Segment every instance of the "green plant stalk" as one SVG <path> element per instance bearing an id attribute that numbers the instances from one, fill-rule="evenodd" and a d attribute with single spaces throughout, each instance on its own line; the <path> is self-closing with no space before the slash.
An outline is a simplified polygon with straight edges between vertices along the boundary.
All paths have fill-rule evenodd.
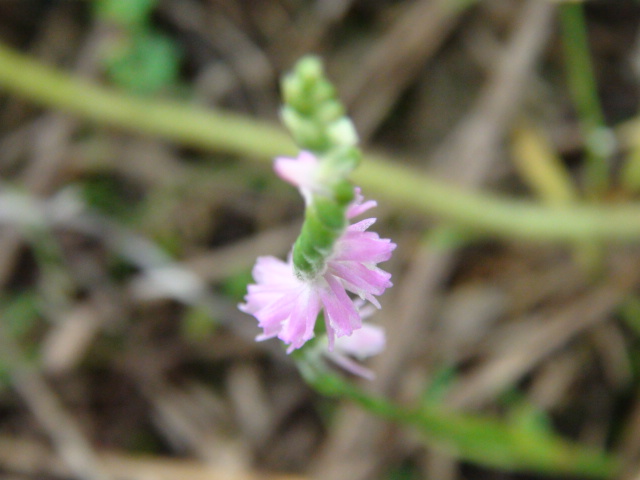
<path id="1" fill-rule="evenodd" d="M 246 155 L 262 159 L 271 158 L 277 155 L 293 155 L 298 151 L 284 131 L 266 123 L 257 123 L 242 115 L 219 112 L 178 102 L 139 98 L 121 93 L 115 90 L 101 87 L 45 65 L 0 44 L 0 87 L 41 105 L 75 114 L 98 123 L 160 137 L 186 145 L 208 150 L 217 150 Z"/>
<path id="2" fill-rule="evenodd" d="M 317 277 L 326 265 L 326 258 L 331 252 L 336 241 L 344 231 L 346 227 L 345 209 L 347 205 L 341 205 L 333 199 L 317 197 L 306 209 L 304 222 L 299 236 L 294 244 L 292 256 L 297 275 L 307 279 L 313 279 Z"/>
<path id="3" fill-rule="evenodd" d="M 416 409 L 399 406 L 379 397 L 372 396 L 334 374 L 316 371 L 311 364 L 299 364 L 306 380 L 317 390 L 324 395 L 347 398 L 380 417 L 416 428 L 422 432 L 427 443 L 460 459 L 504 470 L 560 475 L 564 474 L 573 475 L 577 478 L 611 479 L 620 468 L 618 460 L 602 451 L 567 441 L 555 434 L 530 427 L 514 421 L 510 422 L 483 416 L 457 413 L 428 404 Z"/>
<path id="4" fill-rule="evenodd" d="M 296 146 L 282 130 L 265 122 L 260 122 L 242 115 L 206 109 L 165 100 L 147 100 L 129 96 L 90 83 L 44 65 L 0 44 L 0 88 L 45 106 L 74 114 L 96 122 L 159 137 L 189 146 L 241 155 L 269 162 L 276 156 L 297 154 Z M 608 206 L 579 205 L 547 207 L 530 202 L 507 199 L 494 195 L 468 191 L 448 185 L 414 169 L 400 165 L 397 161 L 368 154 L 367 159 L 351 178 L 365 190 L 397 207 L 436 216 L 453 223 L 484 233 L 507 238 L 570 243 L 580 240 L 613 241 L 631 243 L 640 243 L 640 205 Z"/>
<path id="5" fill-rule="evenodd" d="M 292 259 L 296 276 L 309 280 L 316 279 L 321 272 L 325 270 L 327 259 L 348 223 L 346 217 L 349 204 L 354 198 L 354 187 L 347 179 L 350 172 L 357 166 L 362 155 L 357 146 L 357 135 L 350 119 L 345 116 L 345 109 L 338 98 L 334 87 L 325 75 L 323 63 L 319 58 L 309 55 L 301 58 L 280 83 L 284 102 L 281 112 L 282 120 L 300 148 L 312 152 L 318 159 L 323 193 L 310 195 L 301 232 L 293 247 Z"/>
<path id="6" fill-rule="evenodd" d="M 566 2 L 560 6 L 560 19 L 562 30 L 562 37 L 565 56 L 566 73 L 571 95 L 577 111 L 586 143 L 585 186 L 588 194 L 597 198 L 602 195 L 609 185 L 609 168 L 606 149 L 601 146 L 597 136 L 606 131 L 606 127 L 598 95 L 598 91 L 591 61 L 583 8 L 581 3 Z"/>

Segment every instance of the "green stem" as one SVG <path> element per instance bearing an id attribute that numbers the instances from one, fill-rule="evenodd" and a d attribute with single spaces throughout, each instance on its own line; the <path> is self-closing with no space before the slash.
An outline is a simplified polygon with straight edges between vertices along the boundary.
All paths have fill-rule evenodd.
<path id="1" fill-rule="evenodd" d="M 560 13 L 567 79 L 573 100 L 577 110 L 586 144 L 585 185 L 588 193 L 596 197 L 601 196 L 608 187 L 609 175 L 609 168 L 607 160 L 608 150 L 601 135 L 606 131 L 606 127 L 598 96 L 598 91 L 591 61 L 584 13 L 582 4 L 565 2 L 560 8 Z"/>
<path id="2" fill-rule="evenodd" d="M 515 421 L 506 421 L 484 416 L 459 413 L 448 411 L 441 406 L 428 404 L 414 409 L 397 405 L 379 397 L 372 396 L 334 374 L 317 371 L 312 365 L 298 363 L 308 382 L 322 394 L 347 398 L 380 417 L 419 429 L 423 434 L 427 443 L 460 459 L 491 467 L 512 471 L 535 472 L 553 475 L 573 475 L 577 478 L 612 478 L 620 467 L 618 460 L 601 451 L 565 440 L 552 432 Z"/>
<path id="3" fill-rule="evenodd" d="M 311 205 L 307 206 L 304 222 L 300 234 L 293 247 L 293 261 L 297 274 L 308 279 L 314 278 L 324 269 L 328 256 L 331 252 L 336 241 L 343 232 L 346 226 L 346 220 L 345 216 L 346 204 L 341 204 L 333 199 L 319 197 L 315 197 Z"/>
<path id="4" fill-rule="evenodd" d="M 148 134 L 198 148 L 224 151 L 265 159 L 280 155 L 295 155 L 297 149 L 286 134 L 281 130 L 269 124 L 256 122 L 245 116 L 226 112 L 216 111 L 182 103 L 139 98 L 101 87 L 45 65 L 0 44 L 0 87 L 37 103 L 81 116 L 98 123 Z"/>
<path id="5" fill-rule="evenodd" d="M 640 229 L 640 205 L 632 204 L 613 207 L 609 206 L 573 205 L 544 207 L 528 201 L 507 200 L 496 195 L 461 190 L 435 180 L 425 175 L 380 159 L 369 156 L 363 166 L 351 175 L 356 183 L 376 192 L 399 207 L 403 207 L 437 215 L 450 222 L 484 233 L 509 238 L 517 238 L 536 241 L 574 242 L 584 240 L 615 241 L 637 243 Z"/>
<path id="6" fill-rule="evenodd" d="M 328 257 L 334 249 L 334 244 L 347 226 L 346 215 L 349 203 L 354 199 L 354 187 L 347 179 L 349 173 L 354 169 L 362 155 L 357 146 L 357 136 L 351 120 L 345 116 L 345 109 L 338 98 L 334 87 L 325 75 L 322 61 L 314 56 L 304 56 L 282 80 L 282 94 L 284 102 L 281 112 L 282 119 L 300 148 L 311 152 L 318 157 L 322 180 L 316 180 L 322 184 L 322 194 L 314 193 L 307 208 L 301 232 L 293 247 L 293 264 L 296 275 L 301 278 L 314 279 L 324 270 Z"/>
<path id="7" fill-rule="evenodd" d="M 97 122 L 160 137 L 190 146 L 248 156 L 267 162 L 277 155 L 295 155 L 296 148 L 283 131 L 265 122 L 260 122 L 238 114 L 210 110 L 169 101 L 139 99 L 97 86 L 54 69 L 0 45 L 0 87 L 37 103 L 81 116 Z M 489 234 L 510 238 L 521 238 L 536 241 L 574 242 L 580 240 L 599 240 L 637 243 L 640 239 L 640 205 L 608 206 L 575 205 L 563 207 L 547 207 L 529 202 L 511 200 L 488 194 L 466 191 L 446 184 L 390 159 L 368 156 L 367 160 L 353 175 L 354 180 L 367 192 L 373 193 L 398 207 L 405 207 L 417 212 L 438 216 L 445 220 Z"/>

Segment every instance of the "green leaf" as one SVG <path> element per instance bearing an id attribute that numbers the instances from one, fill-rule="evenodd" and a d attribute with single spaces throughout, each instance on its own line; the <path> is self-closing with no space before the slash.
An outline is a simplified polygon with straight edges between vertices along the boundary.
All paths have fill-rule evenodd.
<path id="1" fill-rule="evenodd" d="M 134 34 L 128 49 L 124 48 L 119 52 L 110 57 L 107 62 L 108 72 L 113 82 L 123 88 L 139 95 L 149 95 L 174 84 L 178 76 L 180 56 L 179 50 L 172 40 L 162 34 L 147 31 Z"/>
<path id="2" fill-rule="evenodd" d="M 152 10 L 156 7 L 158 0 L 97 0 L 94 2 L 96 15 L 103 20 L 110 21 L 121 25 L 130 28 L 140 25 L 146 22 Z"/>
<path id="3" fill-rule="evenodd" d="M 241 301 L 246 293 L 248 285 L 253 282 L 252 274 L 250 270 L 246 270 L 227 278 L 222 284 L 222 292 L 235 301 Z"/>

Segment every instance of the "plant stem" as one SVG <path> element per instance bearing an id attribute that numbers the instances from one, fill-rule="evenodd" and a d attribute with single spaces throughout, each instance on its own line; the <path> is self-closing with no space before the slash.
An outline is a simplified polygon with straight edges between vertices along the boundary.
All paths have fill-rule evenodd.
<path id="1" fill-rule="evenodd" d="M 474 462 L 485 466 L 513 471 L 532 472 L 554 475 L 568 474 L 581 478 L 612 478 L 621 465 L 614 457 L 593 448 L 570 442 L 545 429 L 537 429 L 529 425 L 484 416 L 451 412 L 438 405 L 425 405 L 418 408 L 407 408 L 367 393 L 334 374 L 316 370 L 312 365 L 299 364 L 306 380 L 322 394 L 347 398 L 380 417 L 416 428 L 422 432 L 427 443 L 460 459 Z"/>
<path id="2" fill-rule="evenodd" d="M 93 84 L 42 64 L 0 44 L 0 86 L 35 103 L 69 112 L 99 123 L 164 138 L 178 143 L 208 150 L 216 150 L 252 156 L 263 159 L 285 154 L 295 154 L 296 148 L 284 132 L 272 125 L 256 122 L 245 116 L 164 100 L 138 98 Z"/>
<path id="3" fill-rule="evenodd" d="M 164 138 L 184 145 L 246 156 L 266 162 L 279 155 L 295 155 L 296 148 L 283 131 L 273 125 L 234 113 L 215 111 L 165 100 L 148 100 L 125 95 L 87 82 L 54 69 L 0 45 L 0 87 L 42 105 L 75 114 L 96 122 Z M 580 240 L 593 240 L 635 243 L 640 242 L 640 205 L 608 206 L 579 205 L 547 207 L 535 203 L 502 198 L 495 195 L 467 191 L 449 185 L 412 168 L 402 166 L 399 161 L 370 154 L 352 177 L 366 192 L 371 191 L 395 206 L 439 217 L 447 221 L 488 234 L 508 238 L 571 243 Z"/>

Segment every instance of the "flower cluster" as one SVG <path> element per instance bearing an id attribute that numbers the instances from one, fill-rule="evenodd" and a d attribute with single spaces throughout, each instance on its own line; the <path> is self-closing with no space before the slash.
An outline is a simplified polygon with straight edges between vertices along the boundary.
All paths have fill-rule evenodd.
<path id="1" fill-rule="evenodd" d="M 262 340 L 277 337 L 289 346 L 288 352 L 298 349 L 315 335 L 317 316 L 324 311 L 324 327 L 328 338 L 329 358 L 356 374 L 369 376 L 366 370 L 360 370 L 346 355 L 363 358 L 378 353 L 384 346 L 384 333 L 377 327 L 362 324 L 365 301 L 380 309 L 377 298 L 391 285 L 390 274 L 377 267 L 378 263 L 389 260 L 396 245 L 388 239 L 381 239 L 376 233 L 368 231 L 376 218 L 368 218 L 346 226 L 327 254 L 322 270 L 310 279 L 296 272 L 291 255 L 286 262 L 271 256 L 259 257 L 253 270 L 254 284 L 250 285 L 241 310 L 256 317 L 263 333 L 256 338 Z M 320 161 L 311 153 L 303 151 L 297 159 L 276 158 L 275 170 L 284 179 L 298 187 L 309 205 L 316 194 L 325 194 L 326 184 Z M 365 201 L 356 187 L 354 199 L 346 209 L 345 215 L 348 222 L 377 205 L 375 201 Z M 355 302 L 348 293 L 360 297 Z"/>
<path id="2" fill-rule="evenodd" d="M 271 256 L 259 257 L 253 270 L 255 284 L 249 285 L 245 301 L 239 308 L 255 317 L 263 331 L 257 341 L 277 337 L 287 344 L 289 354 L 318 335 L 312 347 L 304 349 L 304 358 L 316 358 L 317 353 L 357 375 L 370 378 L 372 373 L 355 362 L 379 353 L 385 346 L 384 331 L 378 327 L 363 324 L 363 320 L 373 308 L 381 308 L 377 298 L 391 285 L 390 274 L 377 267 L 378 263 L 388 260 L 397 245 L 368 230 L 376 218 L 350 222 L 377 205 L 374 201 L 364 201 L 360 191 L 349 182 L 348 177 L 361 160 L 362 154 L 357 146 L 358 138 L 355 128 L 338 97 L 336 90 L 326 76 L 320 58 L 305 55 L 282 80 L 283 104 L 280 117 L 301 151 L 297 158 L 280 157 L 275 160 L 274 169 L 279 176 L 298 188 L 306 203 L 304 224 L 286 262 Z M 316 322 L 321 313 L 325 322 Z"/>

